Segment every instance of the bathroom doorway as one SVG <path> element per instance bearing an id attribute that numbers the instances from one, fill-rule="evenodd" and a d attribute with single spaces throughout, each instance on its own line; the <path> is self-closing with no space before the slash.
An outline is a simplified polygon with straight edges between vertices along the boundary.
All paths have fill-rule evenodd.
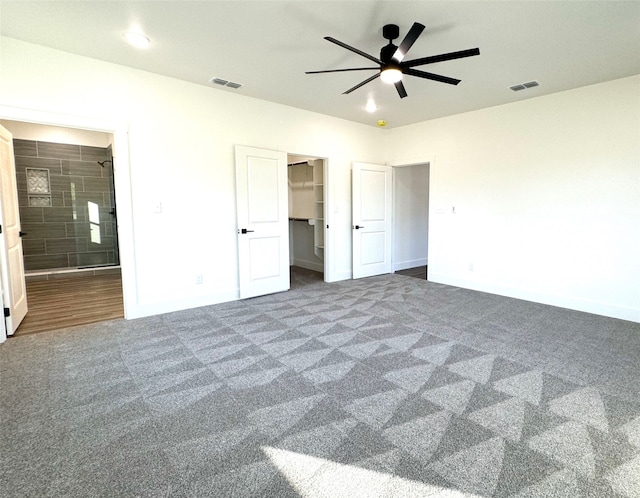
<path id="1" fill-rule="evenodd" d="M 26 329 L 38 331 L 80 324 L 77 317 L 82 316 L 82 324 L 101 320 L 101 310 L 108 311 L 104 319 L 124 316 L 121 277 L 120 273 L 114 180 L 113 134 L 7 120 L 2 120 L 2 125 L 12 133 L 13 139 L 24 262 L 29 311 L 17 334 Z M 110 292 L 93 292 L 106 284 Z M 108 303 L 108 307 L 101 305 L 102 293 Z M 56 300 L 64 295 L 66 300 L 63 306 Z M 85 299 L 93 294 L 94 300 Z"/>

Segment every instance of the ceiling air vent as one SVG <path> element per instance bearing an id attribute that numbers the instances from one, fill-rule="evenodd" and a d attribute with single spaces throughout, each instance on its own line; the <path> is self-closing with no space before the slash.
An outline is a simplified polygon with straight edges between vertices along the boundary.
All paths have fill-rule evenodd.
<path id="1" fill-rule="evenodd" d="M 518 91 L 522 90 L 539 86 L 539 83 L 536 81 L 532 81 L 528 82 L 512 86 L 509 88 L 513 91 Z"/>
<path id="2" fill-rule="evenodd" d="M 210 82 L 217 85 L 224 86 L 234 89 L 238 89 L 238 88 L 242 87 L 242 84 L 229 81 L 221 78 L 214 77 L 210 79 Z"/>

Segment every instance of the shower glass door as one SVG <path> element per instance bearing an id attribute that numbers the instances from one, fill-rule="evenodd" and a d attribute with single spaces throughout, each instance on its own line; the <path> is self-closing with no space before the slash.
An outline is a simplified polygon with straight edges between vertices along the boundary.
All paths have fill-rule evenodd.
<path id="1" fill-rule="evenodd" d="M 27 273 L 53 270 L 110 266 L 119 264 L 112 152 L 111 147 L 100 147 L 39 141 L 14 139 L 19 206 L 22 227 L 25 268 Z"/>

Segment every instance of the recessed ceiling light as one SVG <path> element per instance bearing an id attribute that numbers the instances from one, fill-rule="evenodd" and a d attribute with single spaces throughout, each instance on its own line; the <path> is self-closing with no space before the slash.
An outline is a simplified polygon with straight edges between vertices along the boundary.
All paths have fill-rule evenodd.
<path id="1" fill-rule="evenodd" d="M 139 31 L 129 31 L 124 33 L 124 37 L 129 44 L 137 48 L 146 48 L 150 43 L 150 39 Z"/>
<path id="2" fill-rule="evenodd" d="M 365 110 L 371 113 L 375 112 L 377 110 L 377 106 L 372 98 L 369 98 L 365 107 Z"/>

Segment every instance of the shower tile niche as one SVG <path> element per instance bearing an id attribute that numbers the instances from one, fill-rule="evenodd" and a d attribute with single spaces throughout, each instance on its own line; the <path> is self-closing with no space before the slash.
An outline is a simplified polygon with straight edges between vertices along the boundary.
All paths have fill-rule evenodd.
<path id="1" fill-rule="evenodd" d="M 27 140 L 14 139 L 14 148 L 21 228 L 25 234 L 23 238 L 23 252 L 26 271 L 36 271 L 120 264 L 118 258 L 111 147 L 106 148 Z"/>

